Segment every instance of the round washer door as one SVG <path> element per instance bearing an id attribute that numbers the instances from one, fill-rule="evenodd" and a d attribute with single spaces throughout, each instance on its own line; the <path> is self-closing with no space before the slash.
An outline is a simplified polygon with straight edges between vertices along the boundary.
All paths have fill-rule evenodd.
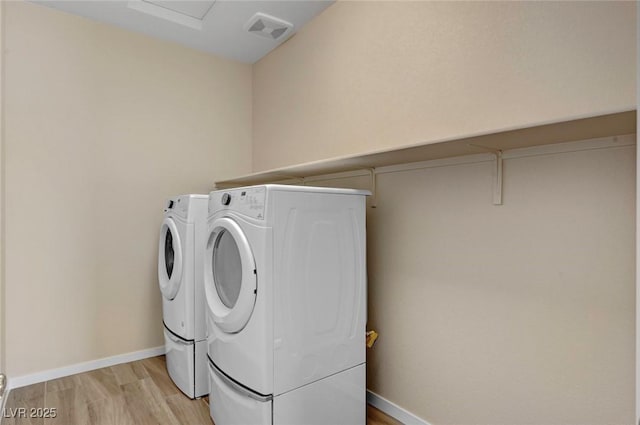
<path id="1" fill-rule="evenodd" d="M 250 318 L 255 304 L 257 284 L 256 270 L 254 257 L 246 237 L 237 223 L 231 219 L 226 217 L 215 220 L 210 227 L 207 242 L 204 260 L 205 266 L 205 276 L 204 281 L 207 304 L 214 321 L 221 330 L 228 333 L 236 333 L 242 330 Z"/>
<path id="2" fill-rule="evenodd" d="M 182 250 L 180 238 L 175 222 L 170 218 L 165 218 L 161 226 L 159 244 L 158 267 L 158 272 L 159 284 L 162 295 L 169 300 L 174 299 L 179 289 L 181 281 L 183 261 L 182 260 Z"/>

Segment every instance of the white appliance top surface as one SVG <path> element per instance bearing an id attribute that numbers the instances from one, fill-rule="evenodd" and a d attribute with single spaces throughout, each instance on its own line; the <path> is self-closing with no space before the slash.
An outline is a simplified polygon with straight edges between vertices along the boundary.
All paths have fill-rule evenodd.
<path id="1" fill-rule="evenodd" d="M 176 201 L 178 198 L 187 199 L 208 199 L 208 195 L 198 194 L 187 194 L 185 195 L 180 195 L 175 197 Z"/>
<path id="2" fill-rule="evenodd" d="M 190 223 L 194 223 L 198 220 L 203 220 L 206 215 L 209 195 L 193 194 L 182 195 L 169 199 L 164 210 L 166 217 L 180 217 Z"/>
<path id="3" fill-rule="evenodd" d="M 245 190 L 249 188 L 264 187 L 269 191 L 305 192 L 310 193 L 319 193 L 342 194 L 370 196 L 371 192 L 367 190 L 336 188 L 324 187 L 304 186 L 273 184 L 262 185 L 241 187 L 218 190 L 211 193 L 220 192 L 227 192 Z"/>
<path id="4" fill-rule="evenodd" d="M 165 40 L 175 42 L 186 46 L 245 63 L 254 63 L 284 41 L 287 37 L 276 40 L 262 38 L 248 32 L 244 27 L 251 17 L 260 12 L 293 24 L 293 34 L 310 20 L 332 4 L 335 0 L 185 0 L 178 1 L 157 0 L 30 0 L 35 3 Z"/>

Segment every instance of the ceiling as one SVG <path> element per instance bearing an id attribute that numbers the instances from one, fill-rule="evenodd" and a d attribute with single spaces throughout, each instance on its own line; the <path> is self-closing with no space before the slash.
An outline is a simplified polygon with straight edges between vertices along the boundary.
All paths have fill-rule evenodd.
<path id="1" fill-rule="evenodd" d="M 335 0 L 159 0 L 88 0 L 80 1 L 58 0 L 31 0 L 35 3 L 151 36 L 157 38 L 178 43 L 196 49 L 246 63 L 254 63 L 292 35 L 315 16 L 331 5 Z M 286 31 L 279 28 L 273 32 L 274 36 L 283 35 L 276 39 L 272 38 L 269 26 L 261 32 L 262 24 L 247 24 L 257 12 L 277 18 L 276 23 L 293 24 L 292 30 Z M 250 26 L 254 31 L 248 32 Z"/>

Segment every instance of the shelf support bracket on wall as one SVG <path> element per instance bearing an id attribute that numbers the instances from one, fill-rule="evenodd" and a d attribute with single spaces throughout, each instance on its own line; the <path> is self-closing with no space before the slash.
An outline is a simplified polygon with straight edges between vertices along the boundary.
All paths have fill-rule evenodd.
<path id="1" fill-rule="evenodd" d="M 495 158 L 495 165 L 493 175 L 493 205 L 503 205 L 503 151 L 499 149 L 495 149 L 479 145 L 469 144 L 470 146 L 482 149 L 489 152 L 493 154 Z"/>
<path id="2" fill-rule="evenodd" d="M 371 194 L 371 208 L 376 208 L 377 206 L 377 193 L 376 182 L 377 178 L 376 177 L 377 175 L 375 171 L 375 168 L 369 168 L 368 170 L 370 174 L 371 184 L 370 184 L 372 196 Z"/>
<path id="3" fill-rule="evenodd" d="M 493 188 L 493 205 L 503 205 L 503 194 L 502 196 L 503 188 L 503 150 L 499 150 L 494 153 L 495 157 L 495 166 Z"/>

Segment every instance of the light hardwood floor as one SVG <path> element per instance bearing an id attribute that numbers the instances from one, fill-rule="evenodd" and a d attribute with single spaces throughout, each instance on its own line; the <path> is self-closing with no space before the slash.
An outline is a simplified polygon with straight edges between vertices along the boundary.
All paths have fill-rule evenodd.
<path id="1" fill-rule="evenodd" d="M 213 425 L 209 416 L 208 399 L 190 400 L 177 389 L 167 374 L 164 355 L 139 361 L 101 369 L 11 390 L 7 399 L 1 422 L 2 425 L 175 425 Z M 367 425 L 401 425 L 401 423 L 389 417 L 371 406 L 367 406 Z M 57 410 L 54 418 L 31 417 L 51 412 L 52 407 Z M 23 416 L 20 408 L 26 409 Z"/>

